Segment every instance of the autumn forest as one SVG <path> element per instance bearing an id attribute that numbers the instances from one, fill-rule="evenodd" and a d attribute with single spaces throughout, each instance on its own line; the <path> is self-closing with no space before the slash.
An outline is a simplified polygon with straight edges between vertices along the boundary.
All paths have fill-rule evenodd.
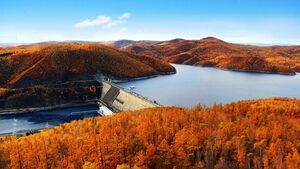
<path id="1" fill-rule="evenodd" d="M 300 169 L 300 0 L 114 0 L 0 0 L 0 169 Z"/>
<path id="2" fill-rule="evenodd" d="M 190 109 L 186 109 L 174 107 L 167 107 L 148 109 L 132 112 L 120 113 L 112 116 L 92 118 L 69 123 L 32 135 L 20 138 L 6 137 L 1 139 L 0 150 L 0 168 L 26 169 L 35 168 L 127 168 L 210 168 L 225 168 L 229 169 L 240 168 L 250 169 L 273 168 L 279 169 L 283 168 L 292 169 L 300 168 L 300 100 L 283 98 L 242 101 L 226 105 L 215 105 L 210 108 L 200 105 Z"/>

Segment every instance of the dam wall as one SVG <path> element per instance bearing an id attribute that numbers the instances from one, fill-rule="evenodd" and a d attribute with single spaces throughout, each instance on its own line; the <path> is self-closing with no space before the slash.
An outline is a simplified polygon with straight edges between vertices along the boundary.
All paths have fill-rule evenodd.
<path id="1" fill-rule="evenodd" d="M 102 86 L 101 99 L 98 101 L 103 104 L 115 112 L 124 111 L 132 111 L 146 108 L 157 107 L 162 106 L 140 95 L 133 92 L 120 87 L 113 83 L 111 83 L 107 81 L 102 81 Z"/>

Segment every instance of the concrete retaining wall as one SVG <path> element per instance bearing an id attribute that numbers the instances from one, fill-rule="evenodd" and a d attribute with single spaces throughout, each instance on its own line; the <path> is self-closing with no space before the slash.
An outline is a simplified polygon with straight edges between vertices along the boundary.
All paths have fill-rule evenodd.
<path id="1" fill-rule="evenodd" d="M 104 104 L 110 108 L 114 110 L 123 111 L 132 111 L 147 108 L 155 107 L 159 107 L 160 105 L 149 100 L 135 93 L 122 88 L 112 83 L 106 82 L 108 81 L 103 81 L 102 84 L 102 89 L 101 100 L 103 101 L 105 100 Z M 112 100 L 107 100 L 107 95 L 110 95 L 111 88 L 116 88 L 119 90 L 117 96 L 112 98 Z"/>

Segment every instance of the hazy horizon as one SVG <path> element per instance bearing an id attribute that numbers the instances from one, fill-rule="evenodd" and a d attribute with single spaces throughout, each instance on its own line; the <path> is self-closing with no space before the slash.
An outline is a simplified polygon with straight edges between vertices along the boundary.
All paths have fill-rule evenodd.
<path id="1" fill-rule="evenodd" d="M 47 41 L 29 42 L 0 42 L 0 47 L 7 47 L 16 46 L 33 44 L 42 43 L 49 43 L 53 42 L 55 43 L 74 42 L 85 42 L 90 43 L 88 42 L 95 43 L 102 43 L 120 41 L 124 40 L 135 41 L 159 41 L 157 42 L 165 41 L 169 41 L 174 39 L 158 40 L 152 40 L 142 39 L 138 40 L 126 39 L 118 39 L 116 40 L 97 41 L 79 40 L 70 40 L 52 41 Z M 245 42 L 243 43 L 226 41 L 225 42 L 244 45 L 264 46 L 299 46 L 300 44 L 281 43 L 262 43 L 256 42 L 258 43 L 252 42 L 247 43 Z M 196 39 L 191 39 L 177 38 L 173 38 L 175 39 L 194 40 L 200 40 L 208 37 L 202 37 L 204 38 Z M 213 37 L 222 40 L 224 40 L 216 37 Z"/>

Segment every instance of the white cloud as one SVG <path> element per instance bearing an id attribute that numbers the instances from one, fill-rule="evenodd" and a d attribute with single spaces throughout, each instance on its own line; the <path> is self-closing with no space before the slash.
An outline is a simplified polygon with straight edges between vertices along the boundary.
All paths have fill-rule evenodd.
<path id="1" fill-rule="evenodd" d="M 107 16 L 98 16 L 97 18 L 92 20 L 88 19 L 76 24 L 75 26 L 81 28 L 95 26 L 106 24 L 110 22 L 111 22 L 111 18 Z"/>
<path id="2" fill-rule="evenodd" d="M 104 24 L 104 28 L 110 28 L 117 25 L 122 24 L 125 22 L 122 20 L 111 20 L 113 21 L 109 22 L 105 25 Z"/>
<path id="3" fill-rule="evenodd" d="M 130 18 L 131 14 L 127 12 L 125 13 L 119 17 L 119 20 L 128 19 Z"/>
<path id="4" fill-rule="evenodd" d="M 117 25 L 123 24 L 124 23 L 130 18 L 131 14 L 127 12 L 123 14 L 117 19 L 111 19 L 111 17 L 109 16 L 98 16 L 97 18 L 90 20 L 92 19 L 88 19 L 83 21 L 76 24 L 75 23 L 75 27 L 82 28 L 96 26 L 102 26 L 107 29 Z"/>

